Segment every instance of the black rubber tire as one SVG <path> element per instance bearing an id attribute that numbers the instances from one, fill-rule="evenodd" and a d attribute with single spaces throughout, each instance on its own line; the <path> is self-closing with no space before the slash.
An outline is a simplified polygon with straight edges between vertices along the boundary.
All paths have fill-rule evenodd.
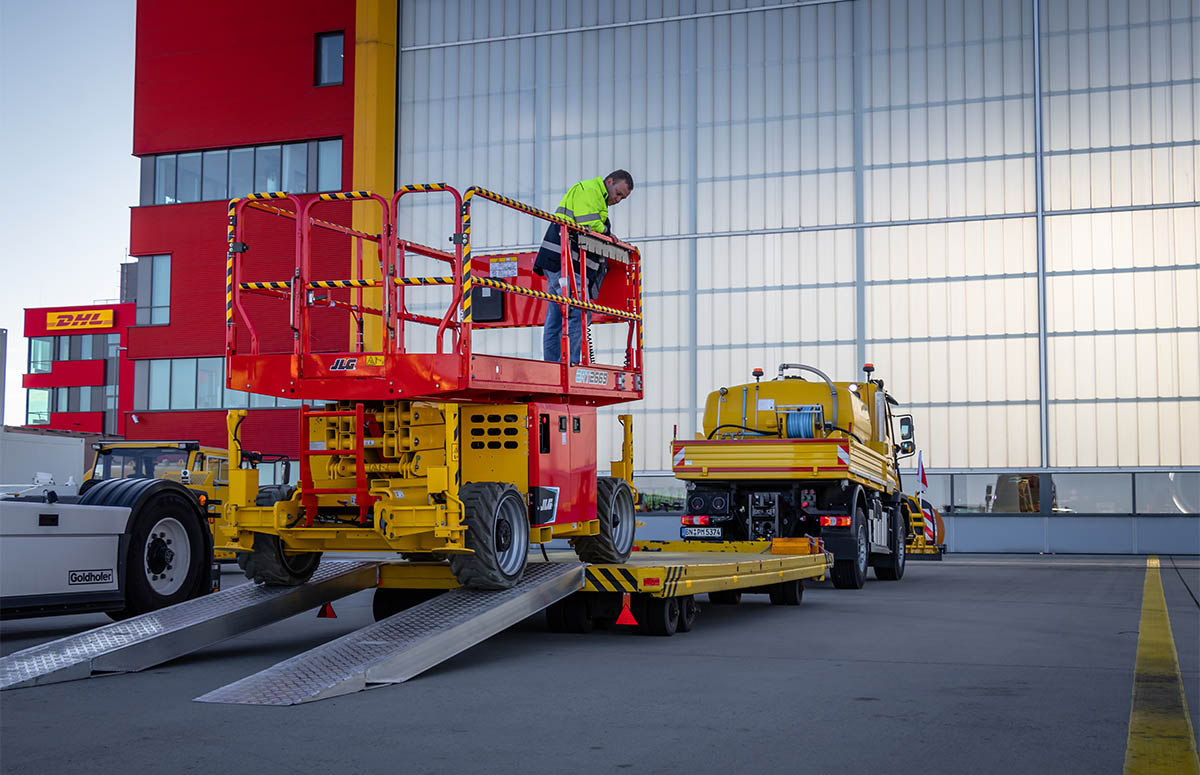
<path id="1" fill-rule="evenodd" d="M 376 588 L 372 603 L 372 613 L 375 621 L 379 621 L 440 595 L 446 590 L 438 589 L 416 589 Z"/>
<path id="2" fill-rule="evenodd" d="M 307 582 L 316 570 L 321 560 L 321 552 L 311 552 L 287 555 L 278 536 L 256 532 L 250 552 L 237 552 L 237 562 L 246 577 L 254 582 L 271 586 L 297 586 Z M 295 489 L 292 485 L 271 485 L 261 487 L 256 496 L 256 506 L 269 506 L 279 501 L 290 500 Z"/>
<path id="3" fill-rule="evenodd" d="M 666 637 L 674 635 L 678 628 L 680 613 L 679 599 L 675 597 L 660 598 L 647 596 L 641 607 L 641 614 L 639 618 L 639 630 L 644 634 Z"/>
<path id="4" fill-rule="evenodd" d="M 98 484 L 104 480 L 92 479 L 88 479 L 81 483 L 77 491 L 77 495 L 81 496 Z"/>
<path id="5" fill-rule="evenodd" d="M 631 553 L 634 539 L 636 516 L 631 489 L 625 480 L 612 477 L 597 477 L 597 513 L 600 525 L 599 535 L 576 538 L 573 543 L 575 552 L 583 562 L 598 564 L 619 564 L 627 561 Z"/>
<path id="6" fill-rule="evenodd" d="M 205 594 L 211 590 L 210 564 L 212 553 L 212 540 L 205 517 L 193 493 L 178 483 L 159 479 L 111 479 L 96 481 L 79 499 L 78 504 L 130 508 L 130 516 L 126 526 L 127 544 L 122 583 L 125 599 L 123 608 L 105 613 L 117 621 Z M 168 579 L 169 591 L 155 590 L 153 580 L 147 578 L 148 564 L 147 543 L 154 543 L 150 533 L 164 519 L 174 519 L 177 525 L 172 532 L 188 542 L 187 576 L 177 585 L 172 577 Z M 157 563 L 166 557 L 163 551 L 167 546 L 163 544 L 155 548 L 156 556 L 152 561 Z"/>
<path id="7" fill-rule="evenodd" d="M 592 632 L 594 623 L 590 614 L 586 598 L 582 595 L 571 595 L 555 604 L 561 607 L 562 612 L 563 632 L 578 634 L 584 634 Z"/>
<path id="8" fill-rule="evenodd" d="M 875 566 L 875 575 L 877 579 L 888 581 L 898 581 L 902 579 L 906 565 L 906 550 L 904 524 L 904 519 L 901 511 L 897 510 L 893 516 L 893 527 L 892 536 L 894 543 L 888 557 L 878 562 Z"/>
<path id="9" fill-rule="evenodd" d="M 856 510 L 855 522 L 853 528 L 858 550 L 853 558 L 835 560 L 831 575 L 834 587 L 840 589 L 861 589 L 865 583 L 869 558 L 869 548 L 866 537 L 865 514 L 860 506 Z"/>
<path id="10" fill-rule="evenodd" d="M 529 529 L 527 507 L 518 490 L 510 484 L 485 482 L 464 484 L 459 491 L 459 497 L 465 505 L 466 543 L 475 553 L 467 555 L 451 555 L 450 568 L 461 585 L 475 589 L 496 590 L 512 588 L 520 579 L 526 566 L 529 542 Z M 507 560 L 502 560 L 502 556 L 519 541 L 523 541 L 524 551 L 513 555 Z M 505 568 L 502 562 L 510 562 L 510 567 Z M 505 535 L 510 543 L 505 543 Z"/>
<path id="11" fill-rule="evenodd" d="M 699 608 L 693 595 L 679 597 L 679 616 L 677 632 L 690 632 L 693 628 L 695 620 L 699 612 Z"/>
<path id="12" fill-rule="evenodd" d="M 722 590 L 708 593 L 709 603 L 717 605 L 735 605 L 741 602 L 742 592 L 739 590 Z"/>
<path id="13" fill-rule="evenodd" d="M 803 583 L 801 578 L 772 585 L 769 589 L 770 601 L 772 605 L 787 606 L 797 606 L 801 604 L 803 593 Z"/>

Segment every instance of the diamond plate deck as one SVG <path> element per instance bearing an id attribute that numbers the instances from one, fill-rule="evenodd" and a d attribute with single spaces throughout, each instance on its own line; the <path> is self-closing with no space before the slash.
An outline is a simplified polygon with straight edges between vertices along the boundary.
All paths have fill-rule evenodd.
<path id="1" fill-rule="evenodd" d="M 360 691 L 373 685 L 404 682 L 584 587 L 584 564 L 557 562 L 553 563 L 530 563 L 521 582 L 512 589 L 501 591 L 451 590 L 423 603 L 195 699 L 201 702 L 266 705 L 293 705 Z"/>
<path id="2" fill-rule="evenodd" d="M 308 584 L 296 587 L 267 587 L 249 583 L 27 649 L 0 658 L 0 690 L 85 678 L 97 673 L 135 671 L 154 666 L 233 636 L 242 634 L 377 584 L 378 562 L 323 562 Z"/>

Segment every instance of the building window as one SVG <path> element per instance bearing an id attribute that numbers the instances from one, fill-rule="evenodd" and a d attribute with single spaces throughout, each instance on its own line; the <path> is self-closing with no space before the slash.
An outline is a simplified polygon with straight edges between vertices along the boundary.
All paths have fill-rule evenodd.
<path id="1" fill-rule="evenodd" d="M 138 411 L 163 410 L 185 411 L 197 409 L 268 408 L 291 408 L 300 406 L 302 401 L 259 394 L 253 394 L 225 388 L 224 357 L 193 359 L 167 359 L 137 360 L 134 364 L 134 391 L 133 410 Z M 107 394 L 101 392 L 92 397 L 93 408 L 97 410 Z M 113 392 L 111 402 L 105 406 L 114 410 L 116 397 Z M 324 402 L 311 402 L 320 406 Z"/>
<path id="2" fill-rule="evenodd" d="M 292 193 L 308 193 L 316 191 L 336 191 L 341 189 L 342 139 L 331 139 L 197 152 L 143 157 L 141 205 L 185 203 L 203 201 L 223 201 L 255 192 L 283 190 Z"/>
<path id="3" fill-rule="evenodd" d="M 196 359 L 173 359 L 171 363 L 171 410 L 188 410 L 196 408 Z"/>
<path id="4" fill-rule="evenodd" d="M 27 391 L 27 402 L 26 425 L 46 425 L 50 422 L 51 400 L 51 388 L 32 388 Z"/>
<path id="5" fill-rule="evenodd" d="M 54 359 L 55 337 L 36 337 L 30 339 L 28 374 L 49 373 L 52 369 L 52 363 Z"/>
<path id="6" fill-rule="evenodd" d="M 315 40 L 315 62 L 314 85 L 319 86 L 341 85 L 343 81 L 344 41 L 344 31 L 317 33 Z"/>
<path id="7" fill-rule="evenodd" d="M 157 255 L 138 257 L 137 270 L 137 277 L 134 289 L 136 305 L 136 325 L 160 325 L 169 323 L 170 285 L 170 255 Z"/>
<path id="8" fill-rule="evenodd" d="M 64 387 L 54 388 L 54 400 L 53 411 L 59 413 L 71 411 L 70 402 L 70 388 Z"/>

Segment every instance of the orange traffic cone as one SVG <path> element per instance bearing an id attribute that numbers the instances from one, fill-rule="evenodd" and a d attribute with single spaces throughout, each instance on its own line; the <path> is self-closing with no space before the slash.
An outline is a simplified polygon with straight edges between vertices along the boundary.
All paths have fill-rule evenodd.
<path id="1" fill-rule="evenodd" d="M 631 596 L 629 592 L 623 593 L 623 605 L 622 610 L 616 621 L 616 625 L 637 625 L 637 621 L 632 614 L 630 607 Z"/>
<path id="2" fill-rule="evenodd" d="M 327 602 L 322 606 L 317 615 L 317 618 L 338 618 L 331 604 Z"/>

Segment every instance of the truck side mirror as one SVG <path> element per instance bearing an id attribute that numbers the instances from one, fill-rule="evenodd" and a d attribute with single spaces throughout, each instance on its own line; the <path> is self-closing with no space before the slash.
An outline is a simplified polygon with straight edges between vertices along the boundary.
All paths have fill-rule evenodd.
<path id="1" fill-rule="evenodd" d="M 910 440 L 903 440 L 900 445 L 900 451 L 902 455 L 906 457 L 914 454 L 916 450 L 915 443 Z"/>
<path id="2" fill-rule="evenodd" d="M 900 436 L 901 440 L 911 440 L 914 436 L 914 430 L 913 421 L 911 415 L 904 415 L 899 418 L 900 432 Z"/>

